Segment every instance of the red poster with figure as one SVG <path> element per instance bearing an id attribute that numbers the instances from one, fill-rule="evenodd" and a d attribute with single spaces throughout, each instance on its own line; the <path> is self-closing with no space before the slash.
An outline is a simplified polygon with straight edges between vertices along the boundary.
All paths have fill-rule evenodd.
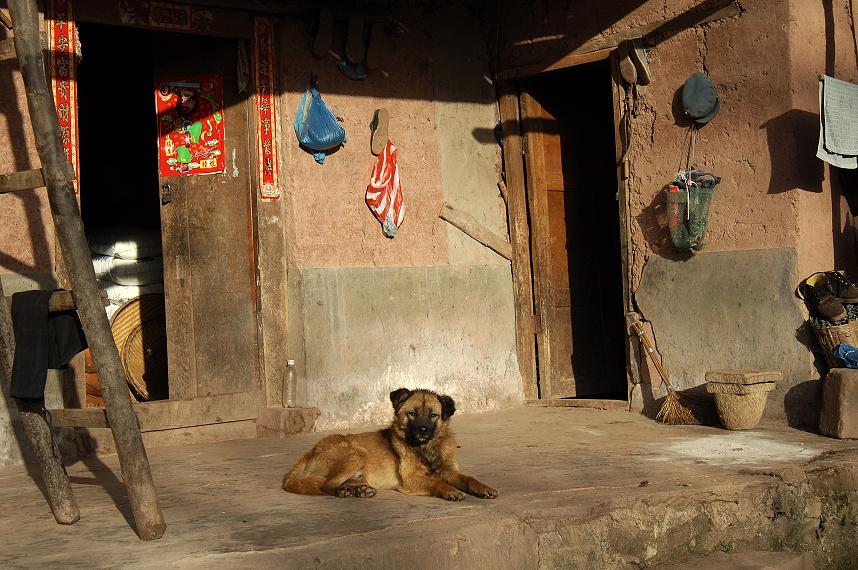
<path id="1" fill-rule="evenodd" d="M 156 84 L 156 106 L 158 121 L 159 172 L 161 176 L 180 176 L 184 175 L 220 173 L 225 171 L 225 152 L 222 78 L 218 73 L 169 79 L 159 79 Z"/>

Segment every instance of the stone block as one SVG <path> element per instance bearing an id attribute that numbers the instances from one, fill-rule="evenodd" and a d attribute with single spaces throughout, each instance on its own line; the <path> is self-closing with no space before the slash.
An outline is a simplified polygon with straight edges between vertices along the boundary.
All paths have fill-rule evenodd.
<path id="1" fill-rule="evenodd" d="M 831 370 L 823 381 L 822 394 L 822 405 L 819 428 L 821 433 L 833 437 L 844 439 L 858 439 L 858 370 L 843 368 L 837 368 Z"/>
<path id="2" fill-rule="evenodd" d="M 320 414 L 318 408 L 287 408 L 274 406 L 261 408 L 256 422 L 258 438 L 283 438 L 293 434 L 312 432 L 316 421 Z"/>

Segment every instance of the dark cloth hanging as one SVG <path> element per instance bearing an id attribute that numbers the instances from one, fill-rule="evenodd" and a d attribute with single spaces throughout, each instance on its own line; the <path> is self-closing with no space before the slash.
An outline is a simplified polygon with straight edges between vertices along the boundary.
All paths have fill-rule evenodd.
<path id="1" fill-rule="evenodd" d="M 49 313 L 49 300 L 53 291 L 27 291 L 12 294 L 11 316 L 16 347 L 13 364 L 11 384 L 11 396 L 20 399 L 43 399 L 48 369 L 57 369 L 65 367 L 74 355 L 87 348 L 87 343 L 76 310 L 53 313 Z"/>

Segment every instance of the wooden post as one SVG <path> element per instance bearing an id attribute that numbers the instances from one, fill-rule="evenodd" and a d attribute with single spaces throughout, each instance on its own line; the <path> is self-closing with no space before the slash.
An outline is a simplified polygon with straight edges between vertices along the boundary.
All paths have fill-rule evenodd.
<path id="1" fill-rule="evenodd" d="M 15 399 L 20 418 L 30 447 L 41 467 L 44 483 L 50 506 L 57 523 L 67 525 L 73 524 L 80 519 L 80 512 L 71 487 L 70 482 L 58 449 L 51 435 L 50 427 L 47 422 L 43 404 L 43 400 L 37 404 Z"/>
<path id="2" fill-rule="evenodd" d="M 500 84 L 499 97 L 499 107 L 504 141 L 503 148 L 507 190 L 509 231 L 512 250 L 511 268 L 516 320 L 515 328 L 518 362 L 526 400 L 538 399 L 534 330 L 533 297 L 531 276 L 530 237 L 527 214 L 527 202 L 519 118 L 519 99 L 515 85 L 505 82 Z"/>
<path id="3" fill-rule="evenodd" d="M 38 30 L 38 13 L 35 0 L 9 0 L 8 4 L 15 26 L 14 41 L 24 85 L 38 153 L 40 158 L 56 233 L 61 246 L 71 287 L 74 291 L 80 319 L 99 374 L 106 403 L 106 410 L 116 444 L 123 480 L 126 486 L 139 537 L 145 541 L 162 537 L 166 527 L 157 497 L 147 457 L 130 399 L 118 351 L 113 340 L 106 314 L 101 304 L 94 271 L 74 190 L 72 173 L 62 148 L 58 121 L 46 75 Z"/>
<path id="4" fill-rule="evenodd" d="M 43 406 L 31 404 L 21 400 L 16 400 L 16 404 L 26 437 L 30 448 L 40 465 L 49 503 L 56 520 L 60 524 L 73 524 L 79 520 L 80 514 L 66 471 L 57 448 L 52 439 L 50 428 L 45 419 Z M 14 359 L 15 345 L 14 336 L 9 308 L 5 301 L 5 293 L 0 279 L 0 298 L 3 302 L 0 308 L 0 335 L 3 345 L 3 366 L 7 379 L 11 380 L 11 372 Z"/>

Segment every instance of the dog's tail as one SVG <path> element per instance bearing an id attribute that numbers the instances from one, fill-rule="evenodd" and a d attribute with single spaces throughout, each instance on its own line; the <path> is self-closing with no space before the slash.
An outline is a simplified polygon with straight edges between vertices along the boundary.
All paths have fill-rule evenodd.
<path id="1" fill-rule="evenodd" d="M 320 496 L 327 495 L 320 489 L 326 480 L 323 476 L 306 472 L 306 469 L 308 461 L 306 455 L 297 461 L 291 470 L 284 477 L 282 487 L 285 491 L 297 494 Z"/>

